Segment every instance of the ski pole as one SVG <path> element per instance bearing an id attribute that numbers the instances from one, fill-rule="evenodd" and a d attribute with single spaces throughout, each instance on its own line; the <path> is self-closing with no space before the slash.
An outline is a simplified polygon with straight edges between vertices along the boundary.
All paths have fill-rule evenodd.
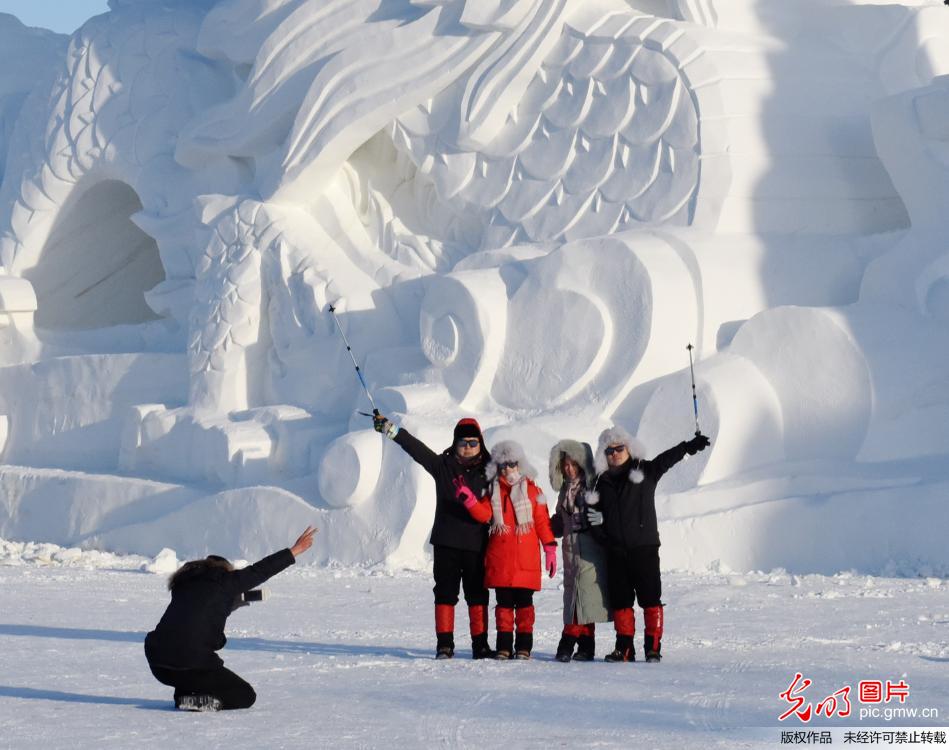
<path id="1" fill-rule="evenodd" d="M 693 346 L 690 342 L 687 347 L 689 354 L 691 381 L 693 399 L 693 404 L 696 430 L 695 431 L 696 436 L 701 435 L 699 427 L 698 416 L 697 398 L 693 364 L 692 353 Z"/>
<path id="2" fill-rule="evenodd" d="M 366 416 L 378 416 L 380 413 L 375 404 L 364 378 L 361 370 L 356 360 L 351 347 L 335 313 L 336 308 L 332 305 L 329 305 L 329 310 L 332 315 L 341 336 L 354 365 L 356 373 L 373 409 L 372 415 L 364 412 L 358 412 Z"/>

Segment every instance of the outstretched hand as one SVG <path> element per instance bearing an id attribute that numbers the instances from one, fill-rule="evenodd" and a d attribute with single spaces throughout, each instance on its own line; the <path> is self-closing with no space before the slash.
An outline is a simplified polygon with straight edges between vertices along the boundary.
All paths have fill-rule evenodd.
<path id="1" fill-rule="evenodd" d="M 710 441 L 708 437 L 698 432 L 694 438 L 686 442 L 686 450 L 689 455 L 693 455 L 709 447 Z"/>
<path id="2" fill-rule="evenodd" d="M 388 437 L 393 440 L 399 429 L 389 420 L 375 409 L 373 419 L 373 427 L 375 431 Z"/>
<path id="3" fill-rule="evenodd" d="M 309 549 L 313 542 L 313 538 L 318 529 L 309 525 L 304 532 L 299 536 L 294 544 L 290 548 L 291 553 L 296 557 Z"/>

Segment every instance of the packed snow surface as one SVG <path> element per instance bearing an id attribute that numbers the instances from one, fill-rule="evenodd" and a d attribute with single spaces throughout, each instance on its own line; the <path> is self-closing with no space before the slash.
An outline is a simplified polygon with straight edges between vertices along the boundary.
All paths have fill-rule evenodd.
<path id="1" fill-rule="evenodd" d="M 225 664 L 254 684 L 259 700 L 250 710 L 217 714 L 184 714 L 172 709 L 171 690 L 153 680 L 145 663 L 141 641 L 158 620 L 168 599 L 165 576 L 141 572 L 152 560 L 0 542 L 0 743 L 3 747 L 150 748 L 187 747 L 544 747 L 747 748 L 780 747 L 781 731 L 832 731 L 839 746 L 846 731 L 949 730 L 949 585 L 944 579 L 871 577 L 852 573 L 797 576 L 777 570 L 768 573 L 674 572 L 665 574 L 666 631 L 662 664 L 558 663 L 552 660 L 562 622 L 559 576 L 538 595 L 534 658 L 529 662 L 475 662 L 467 658 L 466 616 L 460 607 L 456 627 L 457 657 L 451 662 L 434 661 L 430 575 L 418 572 L 296 566 L 269 581 L 270 600 L 238 611 L 229 619 Z M 852 686 L 853 716 L 779 722 L 777 717 L 791 706 L 779 697 L 798 672 L 813 682 L 801 695 L 813 705 L 846 686 Z M 930 712 L 926 718 L 860 719 L 856 689 L 861 680 L 903 681 L 910 687 L 904 708 Z M 609 626 L 599 626 L 597 650 L 601 656 L 613 642 Z"/>

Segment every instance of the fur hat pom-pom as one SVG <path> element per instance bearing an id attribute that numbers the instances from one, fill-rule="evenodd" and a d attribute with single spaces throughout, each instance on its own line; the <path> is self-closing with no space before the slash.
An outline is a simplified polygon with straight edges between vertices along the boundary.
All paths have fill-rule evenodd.
<path id="1" fill-rule="evenodd" d="M 585 493 L 584 499 L 587 506 L 594 506 L 598 505 L 600 500 L 599 493 L 591 490 Z"/>
<path id="2" fill-rule="evenodd" d="M 640 469 L 636 468 L 631 470 L 629 474 L 629 478 L 634 484 L 638 484 L 643 482 L 645 478 L 644 472 Z"/>

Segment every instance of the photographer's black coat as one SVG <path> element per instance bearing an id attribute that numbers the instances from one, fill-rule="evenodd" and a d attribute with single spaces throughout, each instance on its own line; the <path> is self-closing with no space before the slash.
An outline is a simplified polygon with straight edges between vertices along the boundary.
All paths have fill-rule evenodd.
<path id="1" fill-rule="evenodd" d="M 156 628 L 146 635 L 145 652 L 150 665 L 176 669 L 210 669 L 221 666 L 223 662 L 215 652 L 225 645 L 224 627 L 227 618 L 233 610 L 236 598 L 242 593 L 256 587 L 294 563 L 295 559 L 289 549 L 283 549 L 241 570 L 229 570 L 225 561 L 205 560 L 188 563 L 172 577 L 171 590 L 172 599 Z"/>

